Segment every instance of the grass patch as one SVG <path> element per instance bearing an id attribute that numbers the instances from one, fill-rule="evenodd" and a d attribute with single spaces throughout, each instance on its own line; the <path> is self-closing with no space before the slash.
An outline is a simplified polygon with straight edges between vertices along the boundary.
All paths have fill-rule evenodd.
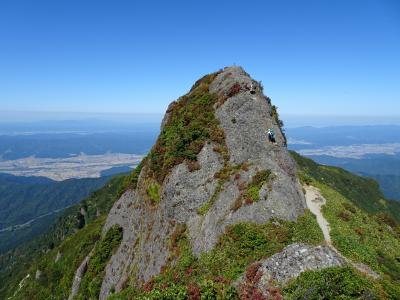
<path id="1" fill-rule="evenodd" d="M 322 210 L 325 217 L 330 224 L 331 230 L 331 238 L 336 248 L 345 256 L 357 262 L 365 263 L 377 271 L 385 274 L 392 280 L 400 281 L 400 251 L 400 237 L 393 228 L 387 224 L 380 221 L 380 215 L 370 215 L 350 203 L 346 198 L 336 191 L 322 184 L 315 183 L 327 201 Z M 344 213 L 347 218 L 342 218 Z"/>

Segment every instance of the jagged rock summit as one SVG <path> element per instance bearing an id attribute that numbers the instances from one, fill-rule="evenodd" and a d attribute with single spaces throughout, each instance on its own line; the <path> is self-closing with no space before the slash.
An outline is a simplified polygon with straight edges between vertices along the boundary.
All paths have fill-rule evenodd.
<path id="1" fill-rule="evenodd" d="M 120 291 L 129 279 L 134 278 L 137 283 L 144 282 L 161 271 L 163 266 L 174 260 L 170 250 L 171 238 L 183 228 L 187 229 L 192 251 L 196 256 L 213 249 L 227 226 L 241 222 L 265 223 L 273 217 L 292 221 L 304 213 L 306 205 L 301 186 L 296 176 L 296 165 L 287 150 L 285 138 L 276 109 L 264 94 L 261 84 L 251 78 L 241 67 L 234 66 L 206 76 L 196 82 L 190 92 L 170 105 L 162 123 L 160 137 L 133 177 L 131 186 L 114 205 L 103 229 L 104 233 L 115 224 L 123 227 L 123 241 L 107 265 L 99 299 L 105 299 L 111 290 Z M 267 134 L 268 128 L 275 131 L 276 143 L 269 142 Z"/>

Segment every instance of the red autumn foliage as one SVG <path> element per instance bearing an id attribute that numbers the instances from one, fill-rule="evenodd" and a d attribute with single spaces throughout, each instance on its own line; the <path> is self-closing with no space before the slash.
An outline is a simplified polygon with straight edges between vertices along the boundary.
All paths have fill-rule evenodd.
<path id="1" fill-rule="evenodd" d="M 362 236 L 364 234 L 364 230 L 362 228 L 358 227 L 353 230 L 360 236 Z"/>
<path id="2" fill-rule="evenodd" d="M 193 271 L 193 267 L 191 265 L 190 268 L 189 266 L 185 272 L 185 275 L 188 276 L 190 276 Z"/>
<path id="3" fill-rule="evenodd" d="M 240 84 L 239 83 L 235 83 L 229 90 L 227 94 L 228 99 L 229 98 L 235 95 L 240 92 L 241 88 Z"/>
<path id="4" fill-rule="evenodd" d="M 222 276 L 218 276 L 214 277 L 213 281 L 217 283 L 222 283 L 227 285 L 231 283 L 230 280 L 229 280 Z"/>
<path id="5" fill-rule="evenodd" d="M 239 191 L 241 191 L 245 190 L 247 186 L 245 182 L 240 182 L 242 183 L 239 183 L 238 187 Z"/>
<path id="6" fill-rule="evenodd" d="M 269 289 L 268 287 L 268 292 L 270 296 L 271 299 L 274 300 L 283 300 L 283 295 L 282 297 L 281 290 L 279 288 L 275 287 L 270 287 Z"/>
<path id="7" fill-rule="evenodd" d="M 151 279 L 150 280 L 146 282 L 143 286 L 143 290 L 146 292 L 151 292 L 153 290 L 154 286 L 154 281 L 155 280 Z"/>
<path id="8" fill-rule="evenodd" d="M 194 283 L 190 283 L 187 288 L 188 292 L 188 299 L 191 300 L 200 300 L 201 298 L 201 291 L 198 285 Z"/>
<path id="9" fill-rule="evenodd" d="M 239 292 L 238 290 L 239 298 L 242 300 L 267 300 L 267 298 L 263 295 L 261 291 L 254 286 L 253 284 L 243 283 L 243 284 L 239 286 Z"/>
<path id="10" fill-rule="evenodd" d="M 252 198 L 248 197 L 247 199 L 246 197 L 245 203 L 248 205 L 252 204 L 254 202 Z"/>
<path id="11" fill-rule="evenodd" d="M 246 277 L 247 281 L 251 282 L 252 283 L 257 283 L 257 282 L 253 280 L 255 279 L 259 268 L 260 268 L 261 264 L 260 262 L 255 262 L 248 267 L 246 271 Z"/>

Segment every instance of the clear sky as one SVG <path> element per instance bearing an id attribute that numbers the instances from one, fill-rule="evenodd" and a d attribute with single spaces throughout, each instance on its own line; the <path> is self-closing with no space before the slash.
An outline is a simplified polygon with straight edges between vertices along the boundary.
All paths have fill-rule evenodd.
<path id="1" fill-rule="evenodd" d="M 201 76 L 228 65 L 242 65 L 255 79 L 263 82 L 266 93 L 284 114 L 345 115 L 400 115 L 400 1 L 377 0 L 313 1 L 216 1 L 162 1 L 16 0 L 0 0 L 0 111 L 94 112 L 121 113 L 163 113 L 170 102 L 188 91 L 193 82 Z"/>

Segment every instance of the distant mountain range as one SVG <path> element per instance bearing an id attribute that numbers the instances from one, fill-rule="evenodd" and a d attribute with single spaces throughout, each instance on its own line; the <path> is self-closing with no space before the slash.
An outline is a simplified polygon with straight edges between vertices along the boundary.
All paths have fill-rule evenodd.
<path id="1" fill-rule="evenodd" d="M 156 131 L 152 130 L 144 130 L 140 131 L 120 132 L 88 133 L 46 133 L 23 135 L 0 135 L 0 159 L 5 160 L 13 160 L 33 156 L 40 158 L 64 158 L 78 155 L 82 153 L 89 155 L 95 155 L 108 153 L 145 154 L 149 150 L 156 137 Z"/>

